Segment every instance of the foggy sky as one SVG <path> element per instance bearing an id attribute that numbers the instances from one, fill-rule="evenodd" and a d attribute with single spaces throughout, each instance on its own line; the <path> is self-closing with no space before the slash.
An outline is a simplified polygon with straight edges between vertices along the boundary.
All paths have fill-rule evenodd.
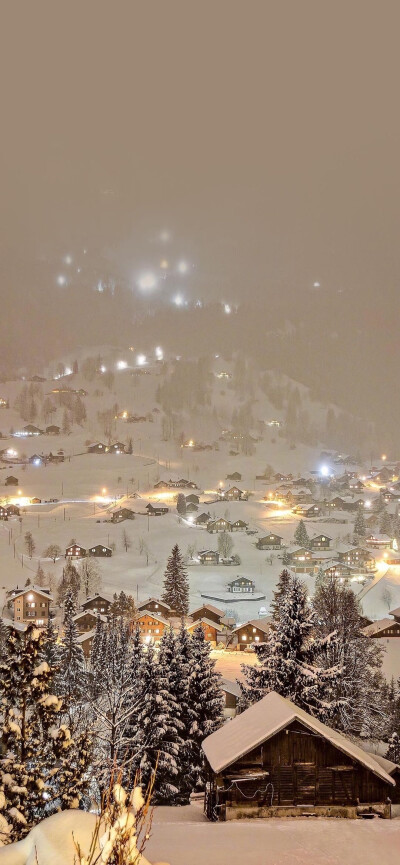
<path id="1" fill-rule="evenodd" d="M 3 273 L 9 262 L 87 243 L 122 256 L 127 271 L 140 263 L 141 244 L 166 226 L 210 278 L 209 290 L 229 289 L 236 298 L 262 298 L 277 286 L 295 292 L 319 280 L 322 291 L 349 291 L 377 297 L 383 303 L 398 305 L 399 228 L 399 5 L 395 2 L 241 2 L 220 0 L 145 2 L 56 2 L 5 0 L 1 8 L 1 186 L 0 237 Z"/>

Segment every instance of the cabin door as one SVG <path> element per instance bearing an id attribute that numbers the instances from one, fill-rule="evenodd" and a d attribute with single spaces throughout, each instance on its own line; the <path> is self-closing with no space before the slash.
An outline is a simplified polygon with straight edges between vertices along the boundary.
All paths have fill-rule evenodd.
<path id="1" fill-rule="evenodd" d="M 315 764 L 308 763 L 300 764 L 300 763 L 295 766 L 295 805 L 315 805 L 316 789 L 316 769 Z"/>

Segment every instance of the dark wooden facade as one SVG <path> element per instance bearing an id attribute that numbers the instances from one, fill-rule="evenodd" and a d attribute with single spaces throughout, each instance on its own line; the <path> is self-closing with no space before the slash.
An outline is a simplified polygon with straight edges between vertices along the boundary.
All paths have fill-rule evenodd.
<path id="1" fill-rule="evenodd" d="M 369 770 L 296 719 L 265 742 L 239 759 L 219 774 L 215 774 L 207 763 L 207 786 L 206 805 L 207 815 L 212 819 L 226 819 L 227 808 L 239 812 L 241 808 L 267 809 L 279 807 L 318 806 L 337 806 L 351 809 L 363 804 L 385 805 L 388 801 L 400 801 L 400 790 L 386 783 Z"/>

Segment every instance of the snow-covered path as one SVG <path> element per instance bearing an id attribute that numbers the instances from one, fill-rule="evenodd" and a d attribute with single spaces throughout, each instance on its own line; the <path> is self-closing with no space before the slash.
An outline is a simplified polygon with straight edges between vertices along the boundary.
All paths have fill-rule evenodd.
<path id="1" fill-rule="evenodd" d="M 152 837 L 146 848 L 146 854 L 152 862 L 162 858 L 174 865 L 203 865 L 208 862 L 218 865 L 377 865 L 392 865 L 397 859 L 400 846 L 400 819 L 389 821 L 375 819 L 370 821 L 308 818 L 256 820 L 213 824 L 204 821 L 196 806 L 181 809 L 161 808 L 156 809 Z"/>

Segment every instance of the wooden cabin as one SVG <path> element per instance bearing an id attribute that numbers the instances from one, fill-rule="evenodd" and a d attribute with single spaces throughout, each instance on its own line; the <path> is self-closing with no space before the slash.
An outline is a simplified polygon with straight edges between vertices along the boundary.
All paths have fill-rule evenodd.
<path id="1" fill-rule="evenodd" d="M 220 556 L 218 551 L 212 550 L 203 550 L 198 552 L 198 559 L 202 565 L 218 565 Z"/>
<path id="2" fill-rule="evenodd" d="M 314 537 L 310 540 L 310 546 L 311 550 L 316 550 L 314 551 L 323 550 L 329 550 L 332 539 L 328 535 L 321 534 Z"/>
<path id="3" fill-rule="evenodd" d="M 142 610 L 139 615 L 137 621 L 142 641 L 147 644 L 158 644 L 162 637 L 165 631 L 169 626 L 169 622 L 162 616 L 147 610 Z"/>
<path id="4" fill-rule="evenodd" d="M 203 631 L 205 640 L 210 643 L 214 647 L 222 640 L 226 637 L 226 632 L 219 628 L 218 624 L 214 621 L 206 617 L 202 617 L 187 625 L 186 628 L 191 636 L 197 628 L 201 627 Z"/>
<path id="5" fill-rule="evenodd" d="M 125 507 L 118 509 L 112 513 L 111 522 L 116 523 L 124 521 L 128 519 L 135 519 L 135 514 L 133 510 Z"/>
<path id="6" fill-rule="evenodd" d="M 151 597 L 138 604 L 137 607 L 139 613 L 145 610 L 149 612 L 153 612 L 167 619 L 172 613 L 170 606 L 161 600 L 155 597 Z"/>
<path id="7" fill-rule="evenodd" d="M 86 557 L 87 553 L 86 548 L 84 548 L 80 545 L 75 543 L 66 548 L 65 554 L 65 558 L 73 559 L 82 558 Z"/>
<path id="8" fill-rule="evenodd" d="M 84 656 L 87 661 L 90 659 L 93 640 L 95 633 L 95 628 L 90 631 L 84 632 L 79 635 L 77 639 L 77 642 L 82 648 Z"/>
<path id="9" fill-rule="evenodd" d="M 271 533 L 258 539 L 256 545 L 258 550 L 278 550 L 282 549 L 282 544 L 283 538 L 277 534 Z"/>
<path id="10" fill-rule="evenodd" d="M 97 618 L 100 617 L 100 620 L 105 624 L 107 620 L 106 616 L 96 613 L 89 609 L 78 613 L 73 617 L 75 623 L 79 633 L 86 633 L 92 630 L 96 627 Z"/>
<path id="11" fill-rule="evenodd" d="M 112 557 L 112 549 L 102 544 L 98 544 L 88 550 L 88 555 L 94 557 Z"/>
<path id="12" fill-rule="evenodd" d="M 290 701 L 272 692 L 205 739 L 202 745 L 206 768 L 205 812 L 209 819 L 219 821 L 252 817 L 280 817 L 316 814 L 323 816 L 355 817 L 360 813 L 371 810 L 386 818 L 390 816 L 390 801 L 396 793 L 396 781 L 375 759 L 341 734 L 320 722 Z"/>
<path id="13" fill-rule="evenodd" d="M 51 594 L 47 591 L 40 588 L 29 586 L 12 597 L 12 602 L 14 609 L 14 621 L 29 624 L 34 624 L 40 627 L 46 627 L 48 623 L 50 612 L 50 606 L 53 599 Z"/>
<path id="14" fill-rule="evenodd" d="M 154 505 L 154 506 L 150 503 L 146 505 L 146 510 L 148 515 L 151 516 L 160 516 L 164 515 L 169 512 L 169 508 L 167 506 L 159 505 Z"/>
<path id="15" fill-rule="evenodd" d="M 190 614 L 193 622 L 197 622 L 204 617 L 218 625 L 221 623 L 221 620 L 225 619 L 225 613 L 220 609 L 210 604 L 205 603 L 200 607 L 196 609 Z"/>
<path id="16" fill-rule="evenodd" d="M 81 604 L 82 610 L 87 611 L 92 611 L 96 613 L 104 614 L 108 613 L 112 603 L 112 600 L 100 594 L 97 594 L 91 597 L 90 597 Z"/>
<path id="17" fill-rule="evenodd" d="M 229 592 L 236 593 L 240 593 L 253 594 L 255 590 L 255 585 L 254 581 L 246 577 L 238 576 L 236 579 L 228 583 L 227 590 Z"/>
<path id="18" fill-rule="evenodd" d="M 266 641 L 271 625 L 271 619 L 267 617 L 250 620 L 232 630 L 232 639 L 230 645 L 238 651 L 243 651 L 252 649 L 255 643 L 262 643 Z"/>

